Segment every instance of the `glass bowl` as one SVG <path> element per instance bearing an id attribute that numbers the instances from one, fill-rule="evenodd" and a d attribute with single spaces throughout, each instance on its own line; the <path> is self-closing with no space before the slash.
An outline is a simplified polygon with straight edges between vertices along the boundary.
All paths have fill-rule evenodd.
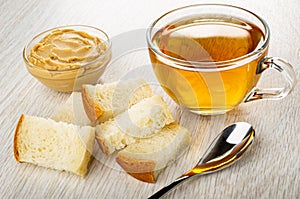
<path id="1" fill-rule="evenodd" d="M 111 42 L 107 34 L 103 31 L 97 28 L 91 26 L 83 25 L 68 25 L 54 28 L 47 30 L 37 35 L 24 47 L 23 54 L 23 59 L 25 63 L 27 69 L 29 73 L 43 84 L 48 87 L 57 91 L 66 92 L 76 91 L 81 90 L 82 84 L 93 84 L 97 83 L 99 79 L 104 72 L 106 67 L 111 59 Z M 80 66 L 74 68 L 62 69 L 57 68 L 52 70 L 43 68 L 31 62 L 28 58 L 30 54 L 31 49 L 38 43 L 46 36 L 51 33 L 55 30 L 63 30 L 65 29 L 72 29 L 78 31 L 87 33 L 93 37 L 97 37 L 103 42 L 106 47 L 100 55 L 94 59 L 85 63 Z"/>

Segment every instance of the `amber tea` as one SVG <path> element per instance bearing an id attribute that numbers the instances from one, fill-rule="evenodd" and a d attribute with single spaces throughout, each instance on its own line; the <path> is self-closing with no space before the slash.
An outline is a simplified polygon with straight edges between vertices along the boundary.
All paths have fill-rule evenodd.
<path id="1" fill-rule="evenodd" d="M 231 109 L 241 102 L 245 96 L 256 84 L 259 77 L 256 73 L 259 58 L 242 66 L 234 68 L 234 66 L 224 69 L 220 67 L 215 63 L 238 59 L 254 51 L 264 39 L 264 33 L 256 26 L 248 22 L 235 18 L 230 18 L 227 16 L 215 16 L 203 16 L 199 17 L 195 16 L 182 19 L 167 25 L 156 32 L 152 39 L 153 43 L 162 54 L 166 57 L 184 64 L 186 68 L 174 67 L 171 62 L 161 58 L 150 49 L 150 55 L 155 73 L 159 81 L 165 90 L 175 101 L 181 105 L 197 112 L 199 111 L 203 114 L 211 114 L 211 111 L 219 110 L 223 112 Z M 195 72 L 196 68 L 201 69 Z M 264 57 L 263 53 L 260 57 Z"/>
<path id="2" fill-rule="evenodd" d="M 242 102 L 249 102 L 254 100 L 269 99 L 281 99 L 287 96 L 293 89 L 297 82 L 296 74 L 292 66 L 286 60 L 276 57 L 266 56 L 268 49 L 270 38 L 270 31 L 266 22 L 257 15 L 250 11 L 235 6 L 218 4 L 196 4 L 175 9 L 166 13 L 153 22 L 147 32 L 147 41 L 152 64 L 156 77 L 168 95 L 174 99 L 176 103 L 197 114 L 206 115 L 220 114 L 232 109 Z M 262 72 L 270 69 L 274 72 L 278 72 L 285 81 L 282 87 L 264 88 L 257 88 L 256 85 Z"/>

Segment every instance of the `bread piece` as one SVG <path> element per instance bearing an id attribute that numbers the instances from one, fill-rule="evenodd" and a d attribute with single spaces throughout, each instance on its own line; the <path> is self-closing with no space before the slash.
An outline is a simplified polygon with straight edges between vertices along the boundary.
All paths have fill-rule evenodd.
<path id="1" fill-rule="evenodd" d="M 86 126 L 91 125 L 91 122 L 87 116 L 84 109 L 81 94 L 80 92 L 73 92 L 64 104 L 53 114 L 52 119 L 58 122 L 61 121 L 63 122 L 75 124 L 81 126 Z"/>
<path id="2" fill-rule="evenodd" d="M 112 153 L 116 150 L 122 149 L 128 145 L 136 142 L 136 139 L 141 138 L 152 136 L 157 133 L 166 125 L 175 122 L 173 118 L 168 107 L 161 97 L 157 95 L 153 95 L 152 97 L 144 99 L 138 103 L 134 105 L 127 111 L 122 113 L 115 118 L 101 124 L 96 127 L 96 138 L 100 147 L 104 153 L 108 155 Z"/>
<path id="3" fill-rule="evenodd" d="M 82 127 L 71 124 L 60 122 L 55 122 L 54 120 L 31 116 L 21 115 L 15 132 L 14 141 L 14 153 L 15 159 L 19 162 L 26 162 L 53 169 L 72 172 L 83 177 L 85 176 L 88 170 L 88 164 L 90 160 L 94 145 L 95 131 L 93 127 L 85 126 Z"/>
<path id="4" fill-rule="evenodd" d="M 103 122 L 123 112 L 132 106 L 140 101 L 141 99 L 149 97 L 153 95 L 152 90 L 148 83 L 143 79 L 132 79 L 123 81 L 110 83 L 93 85 L 82 85 L 82 96 L 84 107 L 88 117 L 93 124 L 98 120 L 98 122 Z"/>
<path id="5" fill-rule="evenodd" d="M 166 167 L 169 162 L 179 156 L 188 146 L 190 142 L 190 134 L 188 130 L 181 126 L 176 123 L 172 123 L 172 124 L 165 126 L 159 133 L 154 136 L 150 138 L 142 139 L 138 139 L 135 143 L 128 146 L 117 154 L 116 159 L 117 163 L 128 173 L 132 176 L 139 180 L 152 183 L 156 182 L 157 177 L 161 170 Z"/>

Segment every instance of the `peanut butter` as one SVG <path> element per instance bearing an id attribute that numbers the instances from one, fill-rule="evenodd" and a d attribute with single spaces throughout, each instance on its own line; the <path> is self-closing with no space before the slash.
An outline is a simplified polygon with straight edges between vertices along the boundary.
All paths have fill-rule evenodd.
<path id="1" fill-rule="evenodd" d="M 101 55 L 106 49 L 106 45 L 97 37 L 92 36 L 85 32 L 75 30 L 71 29 L 58 29 L 53 31 L 47 35 L 38 43 L 32 48 L 28 57 L 28 60 L 34 65 L 41 68 L 51 70 L 59 70 L 74 69 L 92 61 Z"/>
<path id="2" fill-rule="evenodd" d="M 92 27 L 84 26 L 73 26 L 79 29 L 78 30 L 70 28 L 59 28 L 47 33 L 47 32 L 36 37 L 31 42 L 27 47 L 32 43 L 32 47 L 24 49 L 24 58 L 28 71 L 41 82 L 45 85 L 55 90 L 60 91 L 67 92 L 81 89 L 81 84 L 96 84 L 100 76 L 104 73 L 105 69 L 111 58 L 111 48 L 109 39 L 105 33 Z M 95 33 L 96 37 L 89 34 L 90 32 Z M 89 32 L 85 32 L 86 29 Z"/>

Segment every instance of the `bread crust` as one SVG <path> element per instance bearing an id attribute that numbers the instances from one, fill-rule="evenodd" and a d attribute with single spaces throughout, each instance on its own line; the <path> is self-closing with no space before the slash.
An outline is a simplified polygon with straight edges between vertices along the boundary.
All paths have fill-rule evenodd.
<path id="1" fill-rule="evenodd" d="M 90 96 L 87 88 L 86 85 L 83 85 L 82 88 L 82 99 L 84 108 L 87 115 L 91 122 L 94 124 L 97 122 L 98 118 L 102 116 L 104 112 L 104 111 L 99 105 L 94 102 L 93 96 Z"/>
<path id="2" fill-rule="evenodd" d="M 21 162 L 20 160 L 18 148 L 18 139 L 20 131 L 21 126 L 25 116 L 23 115 L 25 114 L 22 114 L 19 119 L 18 122 L 18 124 L 17 124 L 14 136 L 14 147 L 13 145 L 14 151 L 14 156 L 17 162 Z"/>
<path id="3" fill-rule="evenodd" d="M 111 152 L 105 141 L 105 139 L 99 136 L 97 136 L 95 137 L 100 148 L 104 154 L 109 155 L 111 154 Z"/>
<path id="4" fill-rule="evenodd" d="M 145 160 L 133 158 L 126 155 L 121 152 L 119 152 L 116 157 L 116 160 L 119 165 L 130 175 L 135 178 L 141 181 L 151 183 L 155 183 L 156 181 L 156 177 L 154 172 L 155 168 L 156 162 L 152 160 Z"/>

